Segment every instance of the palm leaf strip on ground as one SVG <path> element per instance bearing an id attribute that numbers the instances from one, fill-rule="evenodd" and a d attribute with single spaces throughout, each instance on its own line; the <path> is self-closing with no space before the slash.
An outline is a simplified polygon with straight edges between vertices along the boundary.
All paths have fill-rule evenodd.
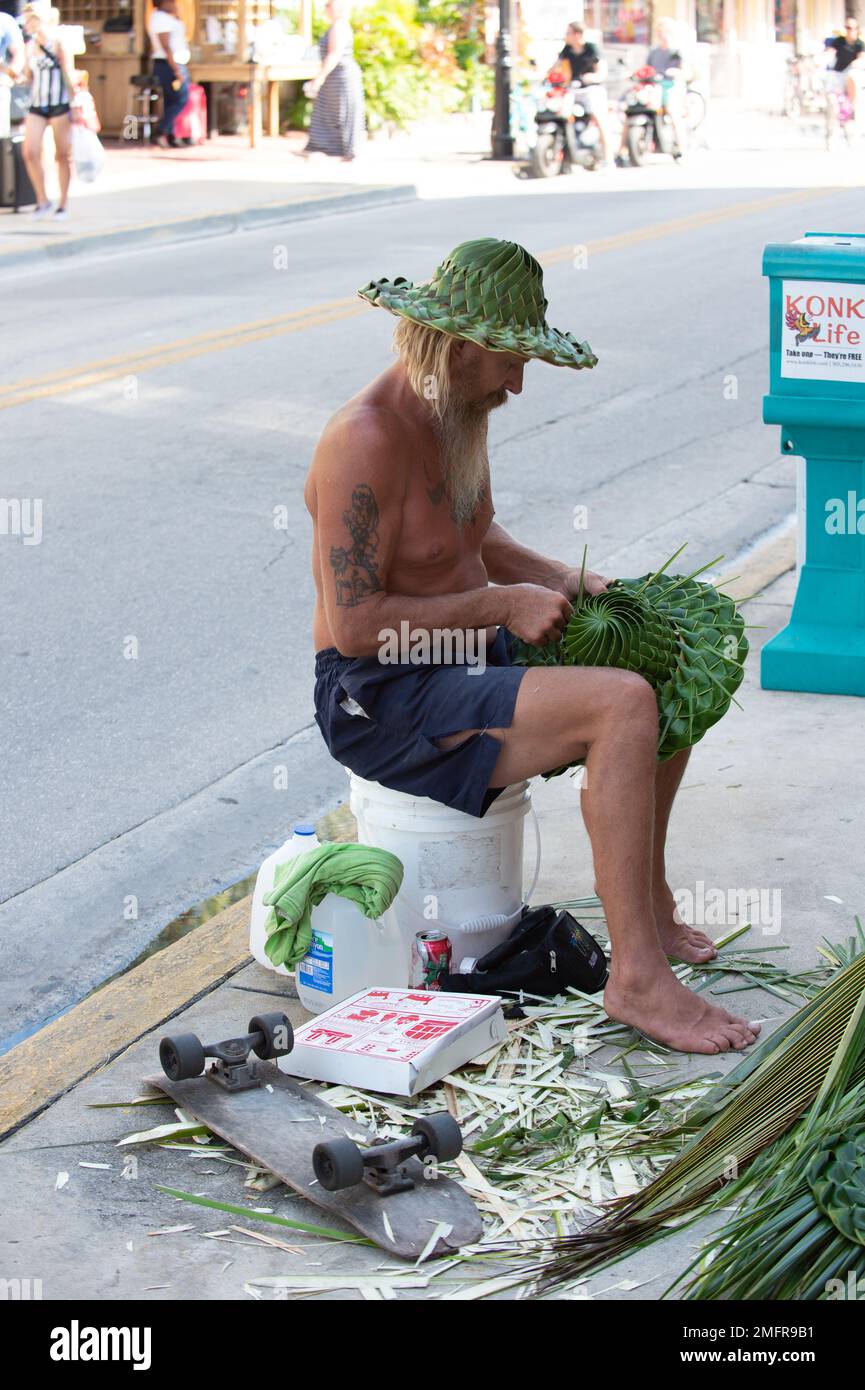
<path id="1" fill-rule="evenodd" d="M 724 1201 L 747 1197 L 743 1210 L 711 1237 L 706 1248 L 670 1289 L 671 1293 L 685 1282 L 685 1299 L 785 1299 L 808 1300 L 838 1296 L 831 1282 L 840 1278 L 843 1297 L 849 1277 L 858 1280 L 865 1270 L 865 1083 L 854 1080 L 860 1074 L 865 1035 L 865 993 L 852 1013 L 821 1090 L 805 1117 L 790 1132 L 768 1148 L 745 1175 L 724 1192 Z M 706 1266 L 689 1280 L 696 1266 Z"/>
<path id="2" fill-rule="evenodd" d="M 865 989 L 865 957 L 859 957 L 752 1052 L 693 1109 L 687 1128 L 699 1126 L 682 1151 L 652 1183 L 633 1196 L 613 1205 L 609 1213 L 580 1233 L 539 1245 L 538 1252 L 553 1257 L 531 1269 L 542 1290 L 552 1288 L 607 1264 L 665 1234 L 666 1223 L 684 1221 L 729 1178 L 729 1159 L 734 1157 L 740 1173 L 767 1146 L 786 1132 L 819 1094 L 839 1044 Z M 865 1051 L 861 1037 L 844 1083 L 851 1087 L 865 1079 Z"/>

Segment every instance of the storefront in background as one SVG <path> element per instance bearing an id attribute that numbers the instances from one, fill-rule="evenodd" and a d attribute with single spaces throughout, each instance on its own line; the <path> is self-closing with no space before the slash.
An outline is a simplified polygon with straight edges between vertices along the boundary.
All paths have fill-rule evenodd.
<path id="1" fill-rule="evenodd" d="M 822 53 L 824 38 L 843 29 L 845 0 L 574 0 L 551 4 L 541 0 L 519 0 L 520 17 L 530 38 L 533 55 L 541 66 L 562 36 L 568 20 L 582 21 L 589 36 L 602 44 L 609 64 L 618 71 L 640 65 L 654 40 L 657 20 L 664 16 L 677 22 L 677 45 L 682 49 L 695 82 L 709 95 L 720 98 L 737 98 L 754 107 L 781 110 L 787 60 L 795 53 Z"/>

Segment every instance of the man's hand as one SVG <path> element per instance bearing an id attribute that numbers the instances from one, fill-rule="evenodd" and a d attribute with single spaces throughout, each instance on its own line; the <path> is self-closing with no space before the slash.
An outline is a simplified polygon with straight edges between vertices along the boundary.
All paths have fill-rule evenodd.
<path id="1" fill-rule="evenodd" d="M 596 595 L 605 591 L 611 581 L 596 573 L 586 570 L 583 576 L 583 592 L 589 595 Z M 580 582 L 581 570 L 577 568 L 569 571 L 562 577 L 562 592 L 569 600 L 574 598 L 580 593 Z"/>
<path id="2" fill-rule="evenodd" d="M 558 642 L 572 612 L 571 604 L 564 595 L 544 586 L 526 583 L 507 586 L 508 602 L 506 625 L 517 637 L 532 645 L 543 646 Z"/>

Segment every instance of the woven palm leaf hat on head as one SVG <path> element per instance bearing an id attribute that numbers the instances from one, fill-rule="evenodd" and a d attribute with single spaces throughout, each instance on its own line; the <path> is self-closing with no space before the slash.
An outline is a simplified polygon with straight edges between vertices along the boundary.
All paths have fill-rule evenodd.
<path id="1" fill-rule="evenodd" d="M 519 244 L 489 237 L 461 243 L 447 256 L 428 283 L 416 286 L 403 277 L 372 281 L 357 293 L 371 304 L 453 336 L 474 342 L 490 351 L 509 352 L 576 369 L 595 367 L 597 360 L 588 343 L 579 341 L 572 335 L 547 325 L 542 268 L 536 259 Z"/>

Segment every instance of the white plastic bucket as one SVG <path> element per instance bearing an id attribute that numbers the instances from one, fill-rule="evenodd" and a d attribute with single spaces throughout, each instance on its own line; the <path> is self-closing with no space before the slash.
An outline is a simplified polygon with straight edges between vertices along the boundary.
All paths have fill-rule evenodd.
<path id="1" fill-rule="evenodd" d="M 459 812 L 428 798 L 411 796 L 361 778 L 349 771 L 351 809 L 357 819 L 358 842 L 391 850 L 404 864 L 404 880 L 390 911 L 395 912 L 403 938 L 408 972 L 412 942 L 418 932 L 438 927 L 448 933 L 452 947 L 451 970 L 458 972 L 463 958 L 478 958 L 506 937 L 519 918 L 524 904 L 523 887 L 524 821 L 532 805 L 528 781 L 507 787 L 481 819 Z"/>

